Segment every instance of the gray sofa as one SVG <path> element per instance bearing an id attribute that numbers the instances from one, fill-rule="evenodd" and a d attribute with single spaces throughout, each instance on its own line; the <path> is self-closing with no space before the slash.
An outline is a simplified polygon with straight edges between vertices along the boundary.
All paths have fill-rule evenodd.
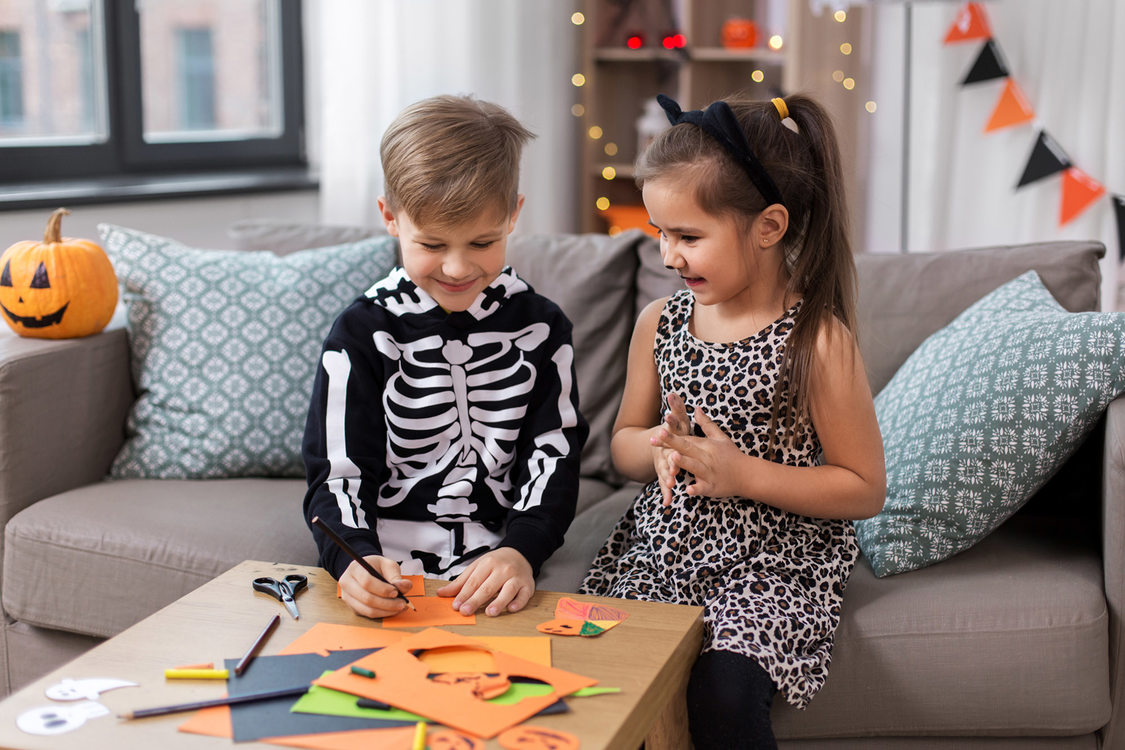
<path id="1" fill-rule="evenodd" d="M 922 570 L 877 580 L 862 559 L 849 584 L 829 682 L 807 711 L 799 712 L 777 700 L 774 725 L 784 748 L 1125 748 L 1125 665 L 1121 651 L 1125 574 L 1125 398 L 1118 398 L 1080 451 L 1024 509 L 973 549 Z M 123 439 L 126 414 L 133 399 L 126 332 L 119 328 L 80 340 L 40 341 L 0 333 L 0 522 L 5 524 L 2 577 L 3 637 L 0 653 L 0 689 L 19 687 L 174 600 L 241 560 L 250 558 L 315 564 L 316 551 L 301 516 L 302 481 L 290 479 L 246 478 L 199 481 L 102 479 Z M 613 238 L 600 235 L 516 236 L 511 243 L 510 261 L 536 288 L 557 300 L 574 322 L 579 387 L 592 435 L 584 455 L 579 510 L 563 548 L 546 564 L 539 587 L 572 592 L 608 530 L 637 492 L 613 473 L 607 443 L 621 388 L 632 321 L 640 305 L 676 287 L 661 266 L 655 241 L 633 231 Z M 1064 306 L 1073 311 L 1096 309 L 1102 246 L 1088 242 L 1059 242 L 928 255 L 858 257 L 860 284 L 859 332 L 873 390 L 876 394 L 918 344 L 987 292 L 1033 267 Z M 290 249 L 338 239 L 338 235 L 283 237 L 279 225 L 242 231 L 236 244 Z"/>

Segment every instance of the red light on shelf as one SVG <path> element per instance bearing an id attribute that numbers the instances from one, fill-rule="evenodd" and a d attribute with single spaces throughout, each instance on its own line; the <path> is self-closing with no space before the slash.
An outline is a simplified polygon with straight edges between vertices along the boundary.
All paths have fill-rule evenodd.
<path id="1" fill-rule="evenodd" d="M 662 43 L 666 49 L 677 49 L 684 48 L 686 44 L 686 38 L 682 33 L 668 34 L 663 38 Z"/>
<path id="2" fill-rule="evenodd" d="M 639 34 L 630 34 L 626 40 L 626 46 L 630 49 L 636 50 L 644 46 L 644 37 Z"/>

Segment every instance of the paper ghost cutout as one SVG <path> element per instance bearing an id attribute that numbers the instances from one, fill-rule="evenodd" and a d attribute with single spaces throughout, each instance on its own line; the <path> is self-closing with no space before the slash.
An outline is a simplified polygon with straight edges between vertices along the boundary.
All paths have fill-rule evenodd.
<path id="1" fill-rule="evenodd" d="M 84 701 L 63 706 L 50 705 L 29 709 L 17 717 L 17 727 L 26 733 L 37 735 L 54 735 L 71 731 L 81 726 L 89 719 L 109 714 L 109 708 L 94 701 Z"/>
<path id="2" fill-rule="evenodd" d="M 79 680 L 64 678 L 61 682 L 46 689 L 45 693 L 48 698 L 58 701 L 94 700 L 103 692 L 122 687 L 131 686 L 138 686 L 138 683 L 110 678 L 91 678 Z"/>
<path id="3" fill-rule="evenodd" d="M 558 600 L 555 612 L 555 619 L 539 624 L 536 630 L 548 634 L 572 636 L 595 636 L 615 626 L 628 617 L 626 612 L 607 605 L 579 602 L 567 597 L 563 597 Z"/>

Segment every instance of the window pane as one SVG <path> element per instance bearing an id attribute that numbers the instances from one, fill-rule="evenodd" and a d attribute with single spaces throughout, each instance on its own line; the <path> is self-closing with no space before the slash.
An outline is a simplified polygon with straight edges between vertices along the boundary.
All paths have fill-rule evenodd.
<path id="1" fill-rule="evenodd" d="M 101 42 L 103 38 L 101 5 L 93 0 L 0 0 L 0 146 L 48 145 L 55 143 L 92 143 L 106 141 L 104 69 Z"/>
<path id="2" fill-rule="evenodd" d="M 222 140 L 277 136 L 281 131 L 281 105 L 278 0 L 137 0 L 140 22 L 144 139 L 149 143 L 207 139 Z"/>

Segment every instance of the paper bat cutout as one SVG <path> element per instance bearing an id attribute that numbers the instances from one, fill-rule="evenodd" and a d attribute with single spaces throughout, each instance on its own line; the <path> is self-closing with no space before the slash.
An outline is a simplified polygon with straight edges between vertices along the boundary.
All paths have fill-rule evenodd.
<path id="1" fill-rule="evenodd" d="M 615 626 L 626 619 L 629 615 L 624 611 L 607 605 L 581 602 L 563 596 L 558 601 L 555 612 L 555 619 L 539 624 L 536 630 L 548 634 L 574 636 L 596 636 Z"/>

